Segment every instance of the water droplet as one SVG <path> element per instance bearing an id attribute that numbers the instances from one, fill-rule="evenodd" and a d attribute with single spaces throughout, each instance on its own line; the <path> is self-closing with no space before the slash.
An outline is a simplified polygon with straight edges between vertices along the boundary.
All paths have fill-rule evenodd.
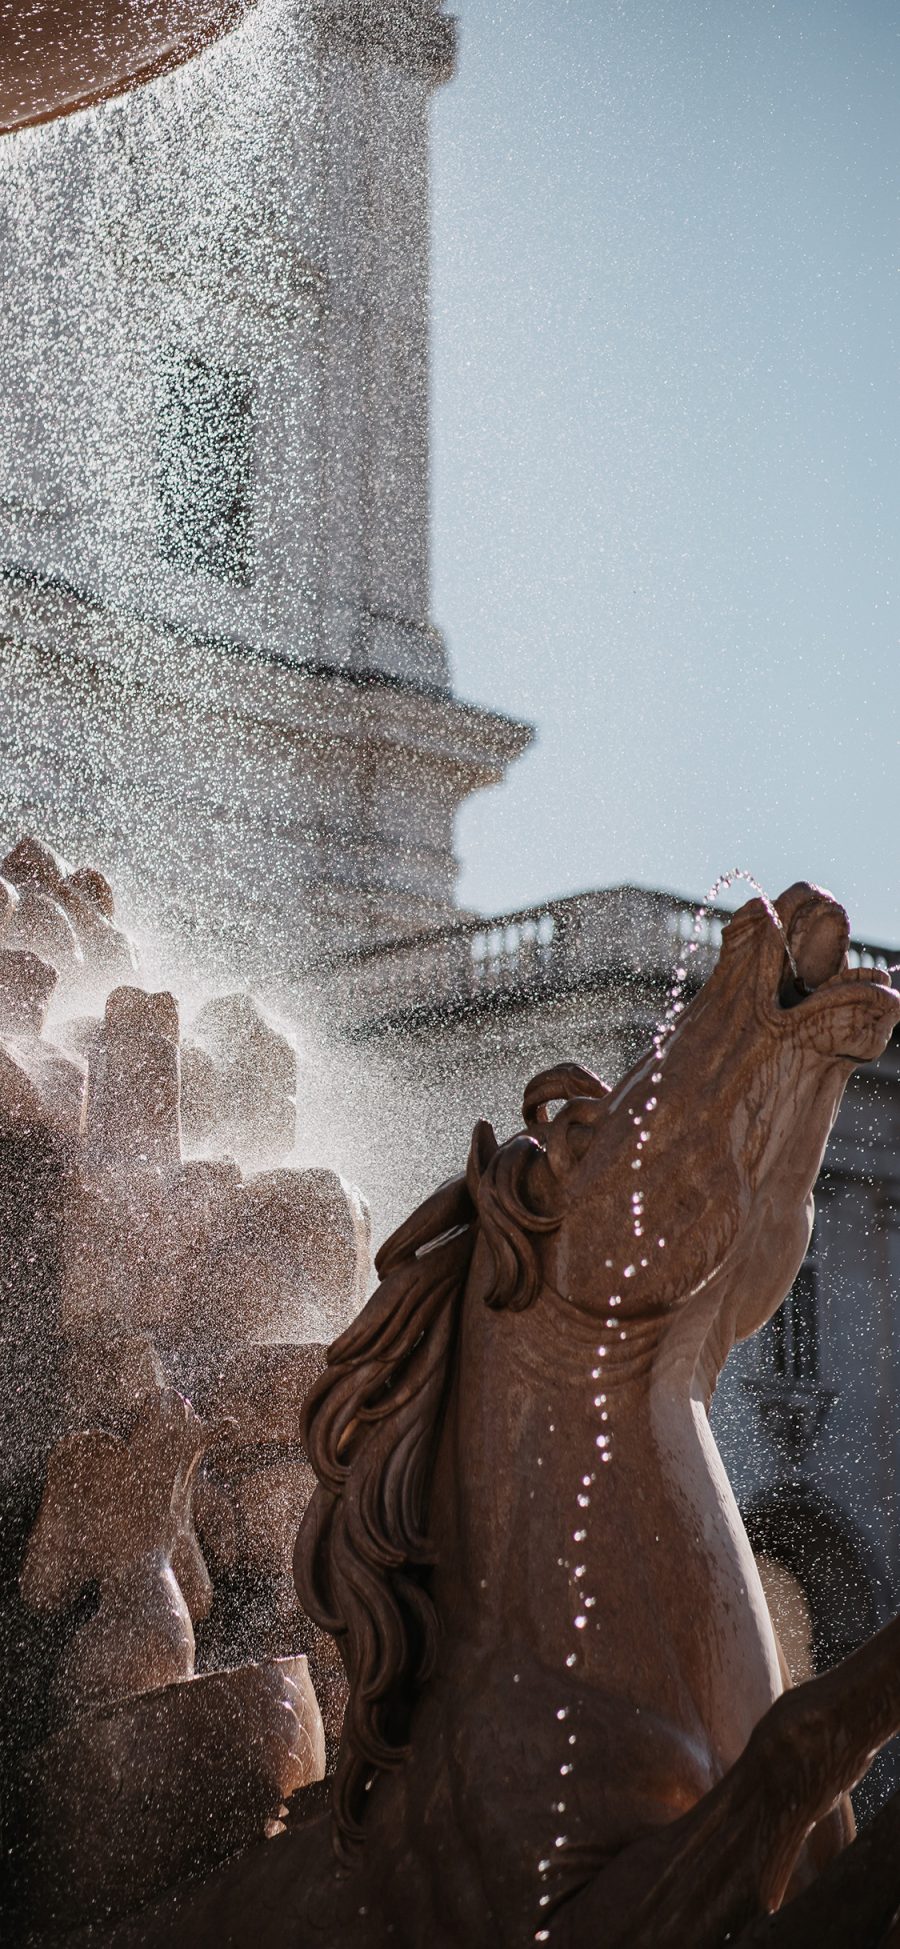
<path id="1" fill-rule="evenodd" d="M 585 1615 L 581 1613 L 574 1618 L 574 1627 L 579 1630 L 584 1629 L 587 1623 L 587 1619 Z"/>

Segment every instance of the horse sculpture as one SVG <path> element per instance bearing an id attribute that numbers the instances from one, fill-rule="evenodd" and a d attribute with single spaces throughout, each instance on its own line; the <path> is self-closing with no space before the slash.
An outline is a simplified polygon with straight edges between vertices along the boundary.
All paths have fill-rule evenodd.
<path id="1" fill-rule="evenodd" d="M 708 1405 L 727 1351 L 771 1316 L 790 1288 L 810 1240 L 813 1180 L 852 1068 L 881 1054 L 900 1016 L 900 999 L 881 970 L 847 968 L 847 915 L 829 895 L 799 883 L 770 908 L 753 899 L 728 924 L 718 965 L 671 1032 L 613 1091 L 575 1065 L 546 1073 L 525 1091 L 524 1131 L 499 1145 L 487 1124 L 477 1126 L 465 1175 L 438 1190 L 381 1249 L 379 1288 L 331 1353 L 303 1408 L 304 1438 L 319 1484 L 298 1536 L 295 1577 L 308 1613 L 338 1640 L 350 1691 L 330 1813 L 297 1820 L 209 1883 L 135 1925 L 127 1941 L 369 1949 L 485 1949 L 546 1941 L 555 1949 L 720 1949 L 720 1945 L 887 1944 L 900 1912 L 900 1804 L 893 1801 L 857 1843 L 846 1796 L 879 1746 L 900 1728 L 900 1620 L 827 1675 L 790 1690 L 750 1547 L 708 1425 Z"/>

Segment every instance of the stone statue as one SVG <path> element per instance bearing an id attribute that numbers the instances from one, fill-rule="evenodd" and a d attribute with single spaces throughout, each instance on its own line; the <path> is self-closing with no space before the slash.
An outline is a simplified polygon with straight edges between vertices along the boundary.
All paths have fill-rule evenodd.
<path id="1" fill-rule="evenodd" d="M 199 1463 L 218 1430 L 206 1427 L 187 1401 L 172 1389 L 150 1389 L 140 1400 L 129 1440 L 94 1427 L 65 1437 L 52 1452 L 38 1520 L 31 1535 L 22 1574 L 23 1596 L 33 1609 L 57 1610 L 72 1602 L 90 1581 L 99 1583 L 99 1608 L 75 1633 L 56 1675 L 68 1712 L 92 1703 L 126 1697 L 193 1676 L 195 1651 L 194 1624 L 207 1615 L 212 1601 L 212 1587 L 193 1526 L 192 1492 Z"/>
<path id="2" fill-rule="evenodd" d="M 846 1794 L 900 1723 L 900 1620 L 828 1674 L 791 1690 L 752 1554 L 707 1421 L 708 1404 L 728 1350 L 772 1315 L 791 1285 L 810 1240 L 813 1186 L 841 1095 L 854 1066 L 879 1056 L 900 1018 L 900 998 L 878 968 L 847 968 L 848 919 L 832 897 L 800 883 L 769 908 L 753 899 L 728 924 L 718 967 L 672 1030 L 613 1090 L 574 1065 L 547 1072 L 525 1091 L 523 1131 L 499 1145 L 488 1125 L 477 1125 L 465 1175 L 440 1188 L 380 1250 L 378 1290 L 333 1347 L 305 1402 L 300 1435 L 319 1482 L 297 1539 L 296 1576 L 303 1608 L 336 1638 L 349 1679 L 349 1700 L 329 1813 L 300 1816 L 205 1885 L 138 1918 L 115 1942 L 253 1945 L 253 1949 L 436 1944 L 473 1949 L 547 1941 L 557 1949 L 720 1949 L 720 1945 L 886 1945 L 900 1913 L 900 1803 L 892 1801 L 856 1844 Z"/>

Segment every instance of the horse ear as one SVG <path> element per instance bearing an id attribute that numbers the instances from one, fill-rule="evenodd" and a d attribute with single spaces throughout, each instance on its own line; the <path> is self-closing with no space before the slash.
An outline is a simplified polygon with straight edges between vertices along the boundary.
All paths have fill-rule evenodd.
<path id="1" fill-rule="evenodd" d="M 547 1165 L 554 1178 L 564 1179 L 571 1167 L 582 1159 L 591 1143 L 596 1125 L 596 1108 L 610 1093 L 610 1088 L 595 1073 L 576 1063 L 567 1063 L 552 1067 L 538 1074 L 526 1087 L 523 1103 L 523 1115 L 527 1128 L 538 1138 L 544 1149 Z M 554 1102 L 561 1102 L 562 1107 L 552 1119 L 548 1107 Z"/>
<path id="2" fill-rule="evenodd" d="M 498 1141 L 491 1124 L 481 1118 L 474 1127 L 466 1170 L 466 1186 L 473 1203 L 477 1203 L 478 1188 L 485 1171 L 499 1149 Z"/>
<path id="3" fill-rule="evenodd" d="M 547 1125 L 551 1120 L 548 1106 L 555 1101 L 564 1103 L 574 1098 L 587 1098 L 602 1099 L 610 1093 L 610 1087 L 593 1072 L 578 1063 L 563 1063 L 539 1072 L 526 1087 L 523 1100 L 523 1120 L 528 1128 L 536 1124 Z"/>
<path id="4" fill-rule="evenodd" d="M 578 1164 L 585 1155 L 595 1135 L 597 1118 L 595 1104 L 577 1100 L 566 1105 L 554 1120 L 543 1141 L 549 1166 L 555 1178 L 564 1178 L 572 1166 Z"/>

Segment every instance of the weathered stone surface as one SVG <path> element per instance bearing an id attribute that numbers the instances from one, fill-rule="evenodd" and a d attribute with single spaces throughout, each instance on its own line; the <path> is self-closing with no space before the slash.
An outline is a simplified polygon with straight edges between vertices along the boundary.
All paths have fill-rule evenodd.
<path id="1" fill-rule="evenodd" d="M 367 1210 L 358 1193 L 334 1172 L 318 1169 L 282 1170 L 251 1177 L 235 1191 L 230 1209 L 228 1242 L 216 1298 L 231 1338 L 273 1343 L 326 1339 L 357 1312 L 368 1276 L 369 1260 Z"/>
<path id="2" fill-rule="evenodd" d="M 192 1498 L 197 1466 L 214 1434 L 174 1391 L 151 1389 L 140 1401 L 128 1440 L 94 1427 L 66 1437 L 51 1452 L 40 1511 L 28 1545 L 20 1582 L 25 1600 L 34 1610 L 60 1610 L 95 1580 L 99 1585 L 99 1608 L 76 1632 L 57 1668 L 57 1689 L 68 1713 L 77 1713 L 93 1702 L 116 1699 L 188 1678 L 194 1671 L 194 1620 L 207 1614 L 213 1593 L 193 1527 Z"/>
<path id="3" fill-rule="evenodd" d="M 46 1925 L 97 1921 L 135 1908 L 186 1875 L 197 1874 L 263 1834 L 292 1793 L 324 1776 L 323 1726 L 304 1657 L 296 1657 L 201 1676 L 117 1702 L 72 1722 L 27 1760 L 25 1804 L 35 1919 Z"/>
<path id="4" fill-rule="evenodd" d="M 31 836 L 21 837 L 0 863 L 0 931 L 7 945 L 41 954 L 57 969 L 66 989 L 99 1001 L 112 984 L 133 980 L 139 968 L 135 943 L 113 923 L 114 905 L 112 890 L 104 875 L 89 865 L 72 872 L 52 850 Z"/>
<path id="5" fill-rule="evenodd" d="M 53 849 L 32 835 L 23 835 L 14 844 L 0 862 L 0 876 L 18 888 L 40 893 L 55 901 L 59 899 L 68 871 L 67 866 Z"/>
<path id="6" fill-rule="evenodd" d="M 7 880 L 0 875 L 0 940 L 8 933 L 18 904 L 19 898 L 18 890 Z"/>
<path id="7" fill-rule="evenodd" d="M 57 980 L 56 970 L 49 962 L 34 953 L 3 946 L 0 950 L 0 1035 L 40 1035 Z"/>
<path id="8" fill-rule="evenodd" d="M 74 927 L 63 906 L 49 896 L 30 887 L 24 887 L 7 930 L 7 939 L 10 946 L 37 954 L 50 963 L 65 982 L 70 983 L 83 972 L 84 955 Z"/>
<path id="9" fill-rule="evenodd" d="M 94 1049 L 89 1076 L 85 1155 L 96 1161 L 157 1166 L 181 1162 L 178 1010 L 174 997 L 167 993 L 149 994 L 131 986 L 114 989 L 107 998 L 103 1030 Z"/>
<path id="10" fill-rule="evenodd" d="M 5 861 L 14 878 L 0 886 L 0 1109 L 4 1330 L 27 1336 L 21 1360 L 5 1364 L 22 1414 L 9 1412 L 5 1459 L 16 1456 L 15 1535 L 7 1568 L 19 1596 L 3 1600 L 3 1630 L 28 1649 L 29 1678 L 16 1686 L 7 1717 L 26 1699 L 1 1786 L 6 1807 L 25 1792 L 28 1830 L 41 1849 L 53 1824 L 54 1867 L 38 1866 L 34 1912 L 57 1924 L 127 1904 L 265 1830 L 291 1792 L 323 1772 L 325 1736 L 334 1759 L 347 1691 L 333 1642 L 304 1616 L 291 1575 L 295 1532 L 315 1484 L 299 1435 L 300 1398 L 323 1362 L 322 1334 L 356 1314 L 369 1273 L 369 1215 L 361 1197 L 331 1171 L 276 1169 L 245 1178 L 234 1160 L 181 1157 L 178 1009 L 173 997 L 119 984 L 106 996 L 104 1012 L 64 1016 L 59 1048 L 44 1033 L 49 1005 L 61 985 L 64 1009 L 91 1007 L 131 949 L 112 924 L 112 893 L 92 868 L 71 875 L 45 848 L 23 841 Z M 209 1015 L 209 1048 L 196 1047 L 222 1092 L 215 1116 L 244 1155 L 276 1155 L 293 1138 L 294 1047 L 243 996 Z M 195 1480 L 215 1432 L 222 1446 L 200 1487 L 201 1524 L 218 1583 L 217 1604 L 192 1517 Z M 242 1667 L 194 1679 L 197 1624 L 207 1667 L 222 1649 Z M 187 1818 L 194 1768 L 205 1768 L 202 1834 Z M 171 1386 L 173 1378 L 201 1389 L 203 1421 Z M 325 1732 L 302 1654 L 308 1650 L 323 1691 Z M 13 941 L 39 937 L 58 965 Z M 65 985 L 67 959 L 85 975 Z M 21 1746 L 43 1742 L 21 1767 Z M 243 1118 L 257 1128 L 238 1146 Z"/>
<path id="11" fill-rule="evenodd" d="M 120 1333 L 106 1334 L 89 1326 L 87 1330 L 70 1336 L 63 1346 L 60 1358 L 61 1417 L 67 1433 L 95 1426 L 125 1436 L 132 1426 L 139 1397 L 163 1386 L 164 1376 L 158 1355 L 149 1336 Z"/>
<path id="12" fill-rule="evenodd" d="M 302 1403 L 314 1381 L 324 1369 L 327 1349 L 320 1343 L 250 1345 L 235 1349 L 228 1357 L 208 1404 L 208 1412 L 218 1420 L 228 1420 L 232 1425 L 227 1447 L 273 1444 L 291 1445 L 298 1443 Z"/>
<path id="13" fill-rule="evenodd" d="M 39 1125 L 79 1137 L 83 1127 L 86 1088 L 86 1067 L 29 1033 L 0 1037 L 0 1122 Z"/>
<path id="14" fill-rule="evenodd" d="M 103 874 L 96 868 L 84 866 L 68 874 L 59 892 L 67 903 L 74 899 L 77 903 L 77 912 L 82 913 L 86 905 L 91 907 L 103 918 L 109 921 L 113 920 L 115 908 L 113 889 Z"/>
<path id="15" fill-rule="evenodd" d="M 219 997 L 207 1003 L 195 1018 L 183 1054 L 183 1113 L 186 1141 L 193 1150 L 231 1151 L 260 1163 L 278 1163 L 292 1151 L 296 1133 L 297 1053 L 289 1036 L 273 1025 L 251 995 L 240 993 Z"/>

